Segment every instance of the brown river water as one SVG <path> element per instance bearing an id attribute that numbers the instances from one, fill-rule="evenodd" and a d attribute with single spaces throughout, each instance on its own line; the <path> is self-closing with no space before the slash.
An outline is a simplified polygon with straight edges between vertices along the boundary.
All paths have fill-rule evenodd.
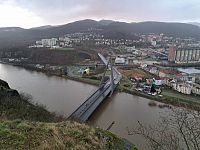
<path id="1" fill-rule="evenodd" d="M 83 83 L 75 81 L 65 79 L 60 77 L 52 76 L 47 76 L 46 74 L 34 71 L 30 71 L 22 68 L 4 64 L 0 64 L 0 79 L 7 81 L 11 88 L 17 89 L 18 91 L 26 93 L 32 95 L 34 101 L 39 103 L 45 105 L 48 110 L 63 115 L 67 117 L 81 104 L 82 104 L 97 87 Z M 148 99 L 137 96 L 124 93 L 119 93 L 115 92 L 111 98 L 107 98 L 92 115 L 89 120 L 88 123 L 92 125 L 107 129 L 113 121 L 115 122 L 110 131 L 122 137 L 127 139 L 141 149 L 148 149 L 145 145 L 145 140 L 138 136 L 128 135 L 127 128 L 131 129 L 132 127 L 136 126 L 138 121 L 148 125 L 153 123 L 159 120 L 159 116 L 168 114 L 170 110 L 166 108 L 162 109 L 157 107 L 150 107 L 148 104 L 150 100 Z"/>

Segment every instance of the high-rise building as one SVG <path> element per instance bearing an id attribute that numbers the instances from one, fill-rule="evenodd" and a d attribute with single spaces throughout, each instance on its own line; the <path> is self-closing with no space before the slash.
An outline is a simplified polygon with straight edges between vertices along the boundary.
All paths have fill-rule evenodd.
<path id="1" fill-rule="evenodd" d="M 170 62 L 181 63 L 191 63 L 200 62 L 200 47 L 181 47 L 179 48 L 175 47 L 171 47 L 169 50 L 168 59 Z"/>
<path id="2" fill-rule="evenodd" d="M 170 62 L 174 62 L 176 57 L 176 48 L 175 47 L 171 47 L 169 50 L 168 59 Z"/>

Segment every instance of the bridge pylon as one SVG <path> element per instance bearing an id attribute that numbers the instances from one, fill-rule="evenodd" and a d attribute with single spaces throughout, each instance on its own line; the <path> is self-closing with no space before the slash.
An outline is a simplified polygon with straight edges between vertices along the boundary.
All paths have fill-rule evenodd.
<path id="1" fill-rule="evenodd" d="M 109 96 L 110 97 L 111 97 L 114 91 L 114 81 L 113 68 L 112 64 L 110 65 L 111 67 L 111 79 L 110 77 L 111 81 L 111 92 Z"/>
<path id="2" fill-rule="evenodd" d="M 110 80 L 111 84 L 111 90 L 112 88 L 110 95 L 108 96 L 112 96 L 114 89 L 114 81 L 113 68 L 111 60 L 111 58 L 108 59 L 110 60 L 106 60 L 106 58 L 102 55 L 99 53 L 98 54 L 99 56 L 105 65 L 106 66 L 105 69 L 104 73 L 101 80 L 99 87 L 100 85 L 100 87 L 104 84 L 105 80 L 106 71 L 109 69 L 111 70 Z"/>
<path id="3" fill-rule="evenodd" d="M 99 56 L 104 63 L 106 67 L 104 74 L 102 78 L 101 84 L 99 88 L 92 94 L 88 97 L 86 101 L 79 106 L 69 117 L 69 119 L 76 120 L 83 122 L 87 121 L 88 119 L 96 109 L 109 95 L 111 96 L 113 92 L 120 80 L 121 80 L 122 76 L 117 70 L 116 68 L 112 66 L 111 62 L 107 61 L 100 53 Z M 110 71 L 111 69 L 111 75 L 109 76 L 109 80 L 104 81 L 105 78 L 105 73 L 109 67 Z M 104 82 L 104 85 L 103 83 Z"/>

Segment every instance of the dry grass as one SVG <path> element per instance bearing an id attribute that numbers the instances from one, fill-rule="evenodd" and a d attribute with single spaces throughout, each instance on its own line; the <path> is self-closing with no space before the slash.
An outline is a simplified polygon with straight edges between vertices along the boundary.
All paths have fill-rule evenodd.
<path id="1" fill-rule="evenodd" d="M 40 123 L 23 121 L 17 120 L 19 121 L 0 121 L 0 149 L 29 149 L 38 150 L 36 149 L 45 150 L 89 150 L 93 150 L 118 149 L 125 149 L 122 140 L 117 137 L 109 132 L 96 129 L 85 124 L 74 122 L 50 123 Z M 105 140 L 109 138 L 109 141 Z"/>
<path id="2" fill-rule="evenodd" d="M 125 76 L 129 78 L 131 77 L 135 77 L 138 76 L 136 77 L 147 78 L 152 78 L 154 77 L 150 74 L 140 69 L 139 69 L 135 68 L 137 69 L 125 70 L 120 70 L 121 73 Z"/>

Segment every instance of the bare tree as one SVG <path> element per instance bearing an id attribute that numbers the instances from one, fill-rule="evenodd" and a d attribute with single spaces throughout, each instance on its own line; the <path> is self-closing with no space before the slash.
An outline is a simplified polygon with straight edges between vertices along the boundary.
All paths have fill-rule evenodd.
<path id="1" fill-rule="evenodd" d="M 173 111 L 168 116 L 162 117 L 161 116 L 161 120 L 153 125 L 144 125 L 140 122 L 138 122 L 138 126 L 130 130 L 127 128 L 129 136 L 130 135 L 135 134 L 143 136 L 147 141 L 149 145 L 150 148 L 154 150 L 200 150 L 200 113 L 199 111 L 195 111 L 183 108 L 176 108 L 171 110 Z"/>

